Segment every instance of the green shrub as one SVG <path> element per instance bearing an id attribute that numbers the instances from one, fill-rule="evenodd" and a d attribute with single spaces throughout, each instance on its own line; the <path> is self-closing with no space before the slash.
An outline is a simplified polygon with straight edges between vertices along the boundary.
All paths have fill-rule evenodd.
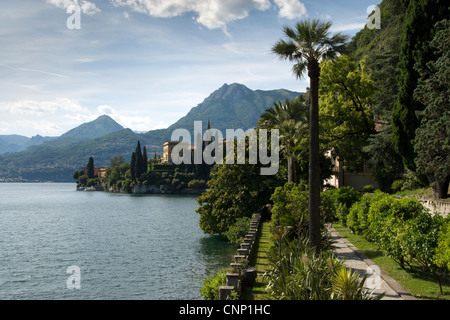
<path id="1" fill-rule="evenodd" d="M 348 186 L 346 186 L 336 189 L 331 189 L 326 191 L 321 194 L 321 206 L 324 214 L 326 218 L 325 222 L 330 222 L 340 220 L 345 226 L 346 222 L 346 217 L 348 213 L 348 208 L 350 208 L 353 204 L 359 200 L 361 196 L 360 193 L 353 188 Z"/>
<path id="2" fill-rule="evenodd" d="M 353 188 L 349 186 L 345 186 L 338 189 L 335 189 L 337 203 L 342 204 L 344 204 L 349 208 L 356 202 L 361 198 L 361 194 Z"/>
<path id="3" fill-rule="evenodd" d="M 440 228 L 438 238 L 438 242 L 436 252 L 434 257 L 434 261 L 438 266 L 442 267 L 446 267 L 450 273 L 450 218 L 447 218 L 445 224 L 444 222 Z"/>
<path id="4" fill-rule="evenodd" d="M 375 188 L 373 185 L 366 185 L 360 190 L 364 193 L 371 193 L 375 192 L 376 189 Z"/>
<path id="5" fill-rule="evenodd" d="M 284 186 L 276 188 L 271 197 L 273 204 L 271 223 L 271 229 L 274 233 L 276 226 L 289 226 L 293 227 L 292 230 L 294 230 L 300 234 L 306 235 L 308 228 L 308 192 L 306 189 L 305 185 L 292 183 L 286 183 Z"/>
<path id="6" fill-rule="evenodd" d="M 393 182 L 391 186 L 391 189 L 393 193 L 400 191 L 401 191 L 402 187 L 403 187 L 403 183 L 404 183 L 402 179 L 400 179 L 393 181 Z"/>
<path id="7" fill-rule="evenodd" d="M 403 183 L 403 188 L 407 190 L 414 190 L 420 188 L 428 186 L 421 181 L 421 180 L 413 171 L 406 169 L 405 174 L 404 172 L 403 178 L 404 182 Z"/>
<path id="8" fill-rule="evenodd" d="M 332 222 L 338 220 L 338 218 L 336 212 L 337 211 L 336 204 L 337 206 L 336 199 L 336 195 L 333 191 L 338 189 L 332 189 L 321 193 L 320 200 L 321 213 L 324 217 L 324 221 L 327 222 Z"/>
<path id="9" fill-rule="evenodd" d="M 237 245 L 238 245 L 243 242 L 243 240 L 245 236 L 248 232 L 250 227 L 251 219 L 252 218 L 246 217 L 242 217 L 237 219 L 237 220 L 224 234 L 232 244 Z"/>
<path id="10" fill-rule="evenodd" d="M 226 277 L 227 269 L 223 269 L 218 271 L 214 274 L 210 276 L 203 279 L 203 286 L 200 291 L 200 295 L 203 296 L 204 300 L 219 300 L 219 287 L 221 286 L 225 286 L 227 281 Z"/>
<path id="11" fill-rule="evenodd" d="M 357 233 L 362 235 L 368 240 L 377 244 L 384 255 L 389 256 L 403 268 L 411 267 L 413 262 L 419 263 L 423 270 L 427 272 L 437 280 L 442 291 L 441 282 L 448 274 L 447 264 L 450 260 L 449 256 L 450 250 L 445 251 L 449 246 L 449 235 L 444 223 L 444 219 L 438 215 L 432 216 L 428 210 L 415 198 L 407 198 L 397 199 L 393 196 L 377 191 L 373 194 L 366 194 L 356 203 L 352 206 L 347 217 L 347 224 L 350 229 Z"/>
<path id="12" fill-rule="evenodd" d="M 336 209 L 336 216 L 339 221 L 345 226 L 347 226 L 347 217 L 349 213 L 349 211 L 348 207 L 344 204 L 339 204 L 337 208 Z"/>
<path id="13" fill-rule="evenodd" d="M 264 277 L 268 280 L 267 291 L 271 299 L 284 300 L 366 300 L 373 299 L 363 287 L 365 279 L 360 279 L 358 274 L 345 267 L 340 260 L 336 259 L 329 250 L 321 251 L 319 255 L 314 250 L 309 248 L 306 241 L 296 241 L 284 242 L 282 248 L 276 248 L 269 253 L 269 268 Z"/>
<path id="14" fill-rule="evenodd" d="M 372 202 L 377 201 L 379 198 L 384 196 L 385 194 L 378 190 L 373 193 L 367 193 L 362 195 L 361 199 L 353 204 L 350 208 L 346 219 L 348 227 L 354 232 L 358 234 L 365 235 L 367 231 L 368 227 L 368 220 L 369 210 Z"/>
<path id="15" fill-rule="evenodd" d="M 206 184 L 205 180 L 203 180 L 195 179 L 188 182 L 188 188 L 198 189 L 207 187 L 206 186 Z"/>

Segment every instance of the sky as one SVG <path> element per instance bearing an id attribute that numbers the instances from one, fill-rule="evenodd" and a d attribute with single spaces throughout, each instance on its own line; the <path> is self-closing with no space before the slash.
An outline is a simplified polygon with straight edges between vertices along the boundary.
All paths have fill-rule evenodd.
<path id="1" fill-rule="evenodd" d="M 38 134 L 44 136 L 57 136 L 85 122 L 91 121 L 104 114 L 109 115 L 124 127 L 141 132 L 168 127 L 186 114 L 224 84 L 241 83 L 253 90 L 286 89 L 303 93 L 309 85 L 309 78 L 298 79 L 293 75 L 291 62 L 280 59 L 270 51 L 274 44 L 283 37 L 283 26 L 293 26 L 302 19 L 322 19 L 333 23 L 332 32 L 341 32 L 351 37 L 364 27 L 367 21 L 369 6 L 377 5 L 379 0 L 102 0 L 0 0 L 0 135 L 17 134 L 30 137 Z"/>

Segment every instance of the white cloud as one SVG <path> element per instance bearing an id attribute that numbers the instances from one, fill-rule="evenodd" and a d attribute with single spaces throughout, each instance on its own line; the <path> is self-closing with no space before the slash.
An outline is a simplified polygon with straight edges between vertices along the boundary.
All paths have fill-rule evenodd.
<path id="1" fill-rule="evenodd" d="M 109 114 L 114 114 L 115 112 L 115 111 L 112 107 L 105 105 L 103 105 L 98 107 L 98 111 L 102 114 L 111 115 Z"/>
<path id="2" fill-rule="evenodd" d="M 307 15 L 307 11 L 304 4 L 301 2 L 297 0 L 274 0 L 274 2 L 278 5 L 280 9 L 279 14 L 280 17 L 290 19 L 295 19 Z"/>
<path id="3" fill-rule="evenodd" d="M 43 115 L 56 114 L 61 111 L 66 112 L 83 112 L 87 110 L 78 104 L 80 103 L 70 99 L 58 99 L 54 101 L 42 101 L 26 100 L 10 102 L 0 103 L 0 111 L 23 116 L 39 116 Z"/>
<path id="4" fill-rule="evenodd" d="M 78 125 L 76 118 L 80 115 L 90 114 L 88 109 L 80 105 L 77 101 L 65 98 L 60 99 L 50 100 L 43 101 L 39 100 L 21 100 L 10 102 L 4 102 L 0 103 L 0 112 L 2 115 L 2 122 L 9 123 L 8 131 L 32 137 L 37 134 L 46 135 L 57 136 Z"/>
<path id="5" fill-rule="evenodd" d="M 63 130 L 61 127 L 54 123 L 44 119 L 40 119 L 36 120 L 32 119 L 19 119 L 14 122 L 14 126 L 15 130 L 27 129 L 32 128 L 38 134 L 45 136 L 56 136 L 60 135 Z"/>
<path id="6" fill-rule="evenodd" d="M 46 0 L 47 3 L 54 5 L 59 8 L 67 9 L 68 7 L 72 5 L 76 5 L 80 7 L 82 13 L 89 15 L 93 15 L 98 12 L 100 12 L 100 9 L 96 7 L 95 3 L 89 1 L 83 0 Z"/>
<path id="7" fill-rule="evenodd" d="M 111 0 L 115 6 L 128 6 L 134 11 L 147 14 L 151 16 L 165 18 L 180 16 L 189 12 L 193 12 L 198 15 L 195 19 L 198 23 L 210 29 L 214 29 L 221 28 L 225 30 L 227 24 L 233 21 L 246 18 L 252 10 L 266 11 L 272 6 L 269 0 L 230 0 L 226 1 L 222 0 L 133 0 Z"/>

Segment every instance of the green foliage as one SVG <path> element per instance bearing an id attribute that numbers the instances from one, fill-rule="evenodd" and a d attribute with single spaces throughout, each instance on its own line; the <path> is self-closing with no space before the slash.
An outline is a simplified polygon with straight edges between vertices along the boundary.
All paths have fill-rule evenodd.
<path id="1" fill-rule="evenodd" d="M 372 185 L 366 185 L 360 190 L 364 193 L 372 193 L 376 190 L 374 186 Z"/>
<path id="2" fill-rule="evenodd" d="M 344 224 L 348 213 L 348 209 L 356 202 L 361 198 L 361 194 L 353 188 L 349 186 L 345 186 L 340 188 L 327 190 L 321 194 L 321 206 L 323 211 L 326 218 L 325 221 L 328 222 L 339 220 L 343 221 Z"/>
<path id="3" fill-rule="evenodd" d="M 231 226 L 229 228 L 224 234 L 230 242 L 231 243 L 235 245 L 239 245 L 242 243 L 245 236 L 248 232 L 250 227 L 251 219 L 250 217 L 242 217 L 237 219 L 235 223 Z"/>
<path id="4" fill-rule="evenodd" d="M 450 273 L 450 219 L 447 218 L 446 222 L 442 224 L 438 237 L 438 247 L 434 258 L 435 263 L 440 267 L 446 268 Z"/>
<path id="5" fill-rule="evenodd" d="M 106 175 L 102 181 L 104 189 L 109 190 L 116 192 L 120 191 L 122 188 L 122 181 L 127 180 L 131 180 L 131 173 L 130 164 L 125 162 L 122 156 L 112 157 L 110 161 L 111 166 L 107 168 Z"/>
<path id="6" fill-rule="evenodd" d="M 401 190 L 403 186 L 404 181 L 401 179 L 397 179 L 399 180 L 396 180 L 392 183 L 391 188 L 392 192 L 396 192 L 401 191 Z"/>
<path id="7" fill-rule="evenodd" d="M 378 300 L 382 299 L 384 295 L 376 296 L 372 296 L 368 290 L 364 288 L 364 284 L 366 280 L 367 276 L 364 276 L 361 280 L 359 273 L 352 270 L 352 269 L 344 267 L 339 267 L 333 275 L 332 280 L 332 289 L 331 300 Z"/>
<path id="8" fill-rule="evenodd" d="M 430 60 L 424 68 L 420 63 L 416 63 L 416 68 L 421 76 L 418 81 L 418 85 L 413 96 L 426 106 L 421 116 L 421 122 L 420 126 L 417 130 L 414 142 L 414 149 L 417 155 L 414 162 L 417 166 L 417 172 L 428 176 L 431 181 L 436 183 L 434 188 L 436 198 L 447 198 L 447 192 L 450 180 L 450 91 L 450 20 L 443 20 L 436 24 L 436 33 L 434 38 L 430 45 L 434 52 L 435 58 Z"/>
<path id="9" fill-rule="evenodd" d="M 412 170 L 406 169 L 404 174 L 403 175 L 403 179 L 404 183 L 403 184 L 403 188 L 407 190 L 414 190 L 426 186 L 420 178 Z"/>
<path id="10" fill-rule="evenodd" d="M 207 185 L 205 180 L 199 179 L 194 179 L 188 182 L 188 188 L 199 189 L 207 187 L 205 186 Z"/>
<path id="11" fill-rule="evenodd" d="M 290 242 L 284 242 L 281 249 L 275 248 L 270 252 L 269 259 L 269 269 L 263 276 L 268 280 L 267 291 L 271 298 L 278 300 L 364 300 L 379 299 L 380 297 L 375 298 L 371 296 L 369 292 L 363 288 L 365 278 L 359 280 L 359 275 L 355 273 L 343 266 L 342 262 L 335 258 L 330 251 L 325 250 L 317 254 L 315 250 L 309 248 L 305 240 L 300 242 L 297 240 Z"/>
<path id="12" fill-rule="evenodd" d="M 361 150 L 367 144 L 367 140 L 370 134 L 374 133 L 374 127 L 373 114 L 370 108 L 375 88 L 369 74 L 366 69 L 364 61 L 357 63 L 351 57 L 344 55 L 332 61 L 325 61 L 321 63 L 321 77 L 319 93 L 320 99 L 319 109 L 320 117 L 320 125 L 323 132 L 321 140 L 326 144 L 328 150 L 333 150 L 333 152 L 344 164 L 346 170 L 352 171 L 362 164 L 367 157 Z"/>
<path id="13" fill-rule="evenodd" d="M 402 31 L 401 44 L 401 48 L 399 65 L 401 73 L 399 79 L 399 91 L 398 98 L 393 110 L 393 142 L 396 149 L 401 155 L 406 166 L 411 170 L 415 170 L 416 165 L 414 161 L 416 155 L 413 142 L 415 137 L 416 131 L 420 123 L 417 117 L 416 112 L 424 110 L 424 104 L 413 96 L 415 90 L 418 84 L 419 74 L 417 70 L 425 67 L 428 60 L 433 57 L 433 52 L 430 45 L 435 33 L 434 27 L 435 23 L 449 16 L 449 10 L 448 6 L 435 0 L 409 0 Z"/>
<path id="14" fill-rule="evenodd" d="M 287 226 L 291 227 L 290 231 L 291 235 L 298 237 L 308 234 L 309 223 L 308 206 L 309 202 L 308 197 L 307 185 L 303 184 L 286 183 L 286 184 L 277 188 L 271 197 L 273 204 L 271 222 L 271 228 L 273 232 L 277 226 Z M 321 224 L 338 220 L 338 215 L 346 217 L 349 208 L 354 203 L 360 199 L 360 194 L 351 187 L 344 187 L 337 189 L 331 189 L 321 193 L 321 201 L 320 205 L 321 219 Z"/>
<path id="15" fill-rule="evenodd" d="M 271 222 L 271 230 L 274 231 L 277 226 L 288 226 L 292 227 L 292 232 L 298 236 L 307 234 L 309 221 L 308 216 L 308 192 L 305 184 L 296 184 L 291 182 L 277 188 L 275 190 L 271 197 L 273 204 Z"/>
<path id="16" fill-rule="evenodd" d="M 89 179 L 87 175 L 85 174 L 84 174 L 78 177 L 78 186 L 83 187 L 81 186 L 86 186 L 87 184 L 88 179 Z"/>
<path id="17" fill-rule="evenodd" d="M 87 165 L 87 173 L 86 173 L 89 179 L 93 179 L 94 177 L 94 161 L 93 157 L 90 157 Z"/>
<path id="18" fill-rule="evenodd" d="M 197 198 L 200 206 L 196 211 L 200 214 L 200 227 L 205 233 L 212 234 L 224 234 L 235 223 L 238 218 L 245 217 L 251 217 L 253 213 L 258 212 L 267 204 L 273 191 L 280 182 L 276 176 L 266 176 L 260 175 L 260 166 L 247 164 L 243 165 L 232 164 L 220 165 L 216 164 L 211 171 L 211 178 L 208 183 L 209 190 Z"/>
<path id="19" fill-rule="evenodd" d="M 376 201 L 380 198 L 386 195 L 380 191 L 375 191 L 375 193 L 367 193 L 363 194 L 360 200 L 356 202 L 350 207 L 346 220 L 346 225 L 354 232 L 365 235 L 367 231 L 368 225 L 368 220 L 369 210 L 372 202 Z"/>
<path id="20" fill-rule="evenodd" d="M 283 103 L 279 102 L 275 103 L 274 107 L 266 110 L 262 115 L 258 123 L 263 128 L 280 130 L 281 148 L 284 156 L 288 162 L 288 182 L 298 182 L 299 180 L 298 164 L 297 163 L 299 156 L 295 151 L 295 147 L 300 144 L 303 139 L 307 138 L 308 119 L 307 114 L 309 109 L 303 95 L 291 101 L 287 100 Z"/>
<path id="21" fill-rule="evenodd" d="M 352 206 L 347 217 L 347 224 L 352 231 L 362 235 L 368 240 L 377 244 L 384 255 L 389 256 L 403 268 L 410 267 L 415 263 L 420 264 L 424 270 L 433 276 L 440 283 L 449 273 L 445 269 L 444 263 L 446 258 L 445 243 L 441 234 L 447 232 L 444 226 L 444 219 L 438 215 L 432 216 L 416 198 L 407 198 L 397 199 L 391 195 L 377 191 L 373 194 L 364 194 L 361 199 Z"/>
<path id="22" fill-rule="evenodd" d="M 226 284 L 226 277 L 227 269 L 223 269 L 218 271 L 214 274 L 210 276 L 203 279 L 203 286 L 200 291 L 201 296 L 206 300 L 219 300 L 219 287 L 221 286 L 225 286 Z"/>

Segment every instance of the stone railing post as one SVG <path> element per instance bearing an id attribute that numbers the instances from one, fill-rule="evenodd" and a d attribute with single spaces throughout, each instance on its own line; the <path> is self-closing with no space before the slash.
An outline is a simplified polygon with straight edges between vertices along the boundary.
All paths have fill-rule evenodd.
<path id="1" fill-rule="evenodd" d="M 226 286 L 219 287 L 219 300 L 226 300 L 230 298 L 232 291 L 236 291 L 240 295 L 242 283 L 248 285 L 252 285 L 256 277 L 256 271 L 254 267 L 247 266 L 247 263 L 254 248 L 256 237 L 260 224 L 261 214 L 255 213 L 252 217 L 250 227 L 248 232 L 240 246 L 237 250 L 237 254 L 233 256 L 234 261 L 230 265 L 232 271 L 226 273 L 227 283 L 226 281 Z"/>

